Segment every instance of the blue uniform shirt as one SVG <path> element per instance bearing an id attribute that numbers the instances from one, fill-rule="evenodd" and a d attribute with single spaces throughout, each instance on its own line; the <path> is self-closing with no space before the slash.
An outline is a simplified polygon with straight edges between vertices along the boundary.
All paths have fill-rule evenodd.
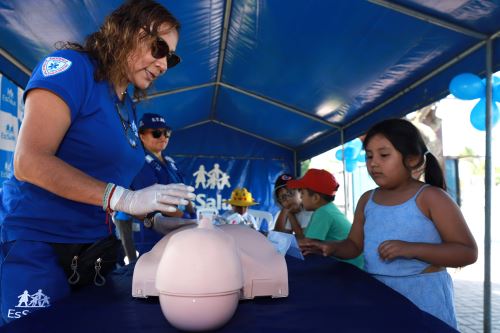
<path id="1" fill-rule="evenodd" d="M 140 172 L 136 176 L 132 182 L 131 189 L 136 190 L 144 188 L 154 184 L 161 184 L 184 183 L 184 179 L 182 175 L 175 165 L 175 161 L 170 157 L 166 155 L 162 155 L 166 163 L 163 163 L 154 155 L 146 151 L 145 162 Z"/>
<path id="2" fill-rule="evenodd" d="M 95 66 L 87 54 L 69 50 L 60 50 L 45 58 L 35 69 L 26 89 L 25 96 L 33 88 L 43 88 L 56 94 L 65 101 L 71 111 L 71 124 L 56 153 L 57 157 L 94 178 L 128 188 L 133 178 L 144 164 L 144 151 L 137 136 L 137 147 L 132 148 L 128 141 L 116 107 L 120 102 L 108 81 L 95 81 L 93 77 Z M 108 228 L 102 207 L 80 203 L 62 198 L 28 182 L 20 182 L 13 176 L 3 184 L 1 215 L 1 238 L 3 242 L 20 239 L 50 242 L 92 242 L 107 235 Z M 122 110 L 129 113 L 133 129 L 137 132 L 136 122 L 131 99 L 127 96 Z"/>
<path id="3" fill-rule="evenodd" d="M 130 189 L 137 190 L 156 184 L 184 183 L 184 178 L 177 168 L 173 159 L 168 156 L 164 155 L 163 156 L 165 163 L 163 163 L 155 156 L 146 150 L 145 162 L 140 172 L 135 176 Z M 137 249 L 141 254 L 150 250 L 163 236 L 155 231 L 145 228 L 141 222 L 140 225 L 140 232 L 134 232 L 134 241 Z M 184 218 L 194 218 L 196 217 L 184 212 Z M 123 215 L 119 217 L 123 219 Z"/>

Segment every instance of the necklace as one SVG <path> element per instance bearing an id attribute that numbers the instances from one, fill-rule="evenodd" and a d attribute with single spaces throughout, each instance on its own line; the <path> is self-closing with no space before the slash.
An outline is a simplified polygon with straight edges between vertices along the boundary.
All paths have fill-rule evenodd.
<path id="1" fill-rule="evenodd" d="M 118 101 L 115 105 L 118 114 L 126 136 L 127 140 L 132 148 L 137 148 L 137 139 L 135 123 L 129 119 L 135 119 L 135 109 L 132 104 L 132 116 L 129 109 L 129 105 L 125 97 L 122 101 Z"/>

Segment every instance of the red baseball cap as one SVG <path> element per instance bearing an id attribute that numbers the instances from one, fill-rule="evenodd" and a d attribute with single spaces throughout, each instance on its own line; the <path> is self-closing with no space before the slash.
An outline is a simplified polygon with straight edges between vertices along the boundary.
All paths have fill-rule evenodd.
<path id="1" fill-rule="evenodd" d="M 338 190 L 339 186 L 334 176 L 329 172 L 323 169 L 309 169 L 301 179 L 293 180 L 289 180 L 286 184 L 287 187 L 293 189 L 300 189 L 304 188 L 320 193 L 332 196 L 334 196 Z"/>

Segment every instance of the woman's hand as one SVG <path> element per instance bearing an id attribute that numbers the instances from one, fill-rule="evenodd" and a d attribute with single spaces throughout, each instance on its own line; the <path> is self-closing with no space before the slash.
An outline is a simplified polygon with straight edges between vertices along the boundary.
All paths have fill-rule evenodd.
<path id="1" fill-rule="evenodd" d="M 119 186 L 116 187 L 111 197 L 109 207 L 115 211 L 121 211 L 136 216 L 141 216 L 156 211 L 160 211 L 168 214 L 177 211 L 177 205 L 187 205 L 189 199 L 193 199 L 195 196 L 193 187 L 182 184 L 172 184 L 164 185 L 156 184 L 140 190 L 132 191 Z"/>

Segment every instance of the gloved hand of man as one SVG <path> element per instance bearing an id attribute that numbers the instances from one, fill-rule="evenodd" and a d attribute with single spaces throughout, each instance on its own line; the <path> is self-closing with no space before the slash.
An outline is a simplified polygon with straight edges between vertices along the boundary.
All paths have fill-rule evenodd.
<path id="1" fill-rule="evenodd" d="M 187 205 L 189 199 L 193 199 L 195 196 L 193 187 L 182 184 L 172 184 L 164 185 L 156 184 L 137 191 L 128 190 L 120 186 L 115 186 L 115 188 L 105 192 L 105 197 L 103 201 L 103 206 L 109 207 L 112 211 L 121 211 L 136 216 L 142 216 L 155 211 L 159 211 L 167 213 L 176 211 L 177 205 Z M 108 193 L 108 199 L 105 198 Z"/>

